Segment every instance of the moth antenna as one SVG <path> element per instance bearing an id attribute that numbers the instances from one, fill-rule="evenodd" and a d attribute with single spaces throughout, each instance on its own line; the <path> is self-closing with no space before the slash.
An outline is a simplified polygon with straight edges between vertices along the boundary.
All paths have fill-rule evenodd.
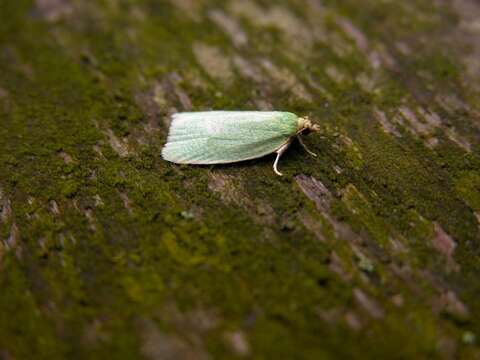
<path id="1" fill-rule="evenodd" d="M 308 149 L 308 148 L 304 143 L 301 137 L 302 136 L 299 136 L 297 137 L 299 142 L 305 150 L 306 152 L 315 157 L 317 157 L 317 154 Z"/>

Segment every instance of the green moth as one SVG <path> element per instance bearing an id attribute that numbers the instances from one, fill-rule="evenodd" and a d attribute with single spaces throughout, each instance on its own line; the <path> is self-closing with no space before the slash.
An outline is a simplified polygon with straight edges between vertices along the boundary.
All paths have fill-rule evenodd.
<path id="1" fill-rule="evenodd" d="M 237 162 L 261 157 L 274 152 L 277 154 L 273 167 L 277 175 L 282 175 L 277 168 L 279 159 L 296 137 L 309 154 L 316 156 L 313 152 L 307 149 L 301 138 L 301 135 L 319 131 L 319 126 L 313 123 L 306 117 L 299 117 L 291 112 L 267 111 L 208 111 L 206 112 L 187 112 L 174 114 L 172 119 L 167 142 L 162 151 L 162 157 L 168 161 L 181 164 L 216 164 Z"/>

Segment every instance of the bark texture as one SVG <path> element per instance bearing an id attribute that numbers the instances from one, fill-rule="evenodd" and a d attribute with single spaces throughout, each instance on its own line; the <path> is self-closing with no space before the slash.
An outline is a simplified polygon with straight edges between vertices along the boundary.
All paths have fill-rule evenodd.
<path id="1" fill-rule="evenodd" d="M 0 359 L 188 359 L 253 358 L 257 359 L 396 358 L 480 359 L 480 3 L 474 0 L 394 1 L 366 0 L 211 1 L 203 0 L 2 0 L 0 6 Z M 170 114 L 177 111 L 210 109 L 276 109 L 307 115 L 322 126 L 322 134 L 305 140 L 320 156 L 311 159 L 297 143 L 282 158 L 283 179 L 272 172 L 273 156 L 233 165 L 197 167 L 173 165 L 162 160 L 159 153 L 165 141 Z"/>

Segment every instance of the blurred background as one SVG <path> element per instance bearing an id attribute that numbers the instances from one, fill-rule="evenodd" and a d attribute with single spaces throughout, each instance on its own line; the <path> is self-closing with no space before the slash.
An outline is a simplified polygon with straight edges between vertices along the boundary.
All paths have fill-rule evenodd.
<path id="1" fill-rule="evenodd" d="M 363 359 L 396 358 L 480 359 L 480 234 L 480 2 L 472 0 L 399 1 L 379 0 L 244 0 L 240 1 L 196 0 L 2 0 L 0 4 L 0 359 L 235 359 Z M 162 161 L 160 154 L 173 112 L 209 110 L 281 110 L 309 116 L 323 131 L 304 140 L 319 158 L 310 157 L 295 143 L 282 159 L 283 179 L 274 175 L 271 166 L 275 156 L 224 166 L 180 166 Z"/>

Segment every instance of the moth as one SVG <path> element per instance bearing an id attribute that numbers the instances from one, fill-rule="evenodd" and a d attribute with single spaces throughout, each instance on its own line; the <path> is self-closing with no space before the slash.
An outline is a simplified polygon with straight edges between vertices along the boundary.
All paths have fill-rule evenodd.
<path id="1" fill-rule="evenodd" d="M 162 157 L 168 161 L 180 164 L 216 164 L 237 162 L 261 157 L 273 153 L 277 153 L 273 168 L 274 172 L 281 177 L 282 173 L 278 169 L 278 161 L 296 137 L 306 151 L 313 156 L 317 156 L 307 148 L 303 142 L 301 136 L 313 132 L 317 132 L 321 129 L 318 124 L 314 124 L 306 117 L 299 117 L 291 112 L 269 111 L 208 111 L 204 112 L 186 112 L 174 114 L 172 120 L 166 145 L 162 148 Z"/>

